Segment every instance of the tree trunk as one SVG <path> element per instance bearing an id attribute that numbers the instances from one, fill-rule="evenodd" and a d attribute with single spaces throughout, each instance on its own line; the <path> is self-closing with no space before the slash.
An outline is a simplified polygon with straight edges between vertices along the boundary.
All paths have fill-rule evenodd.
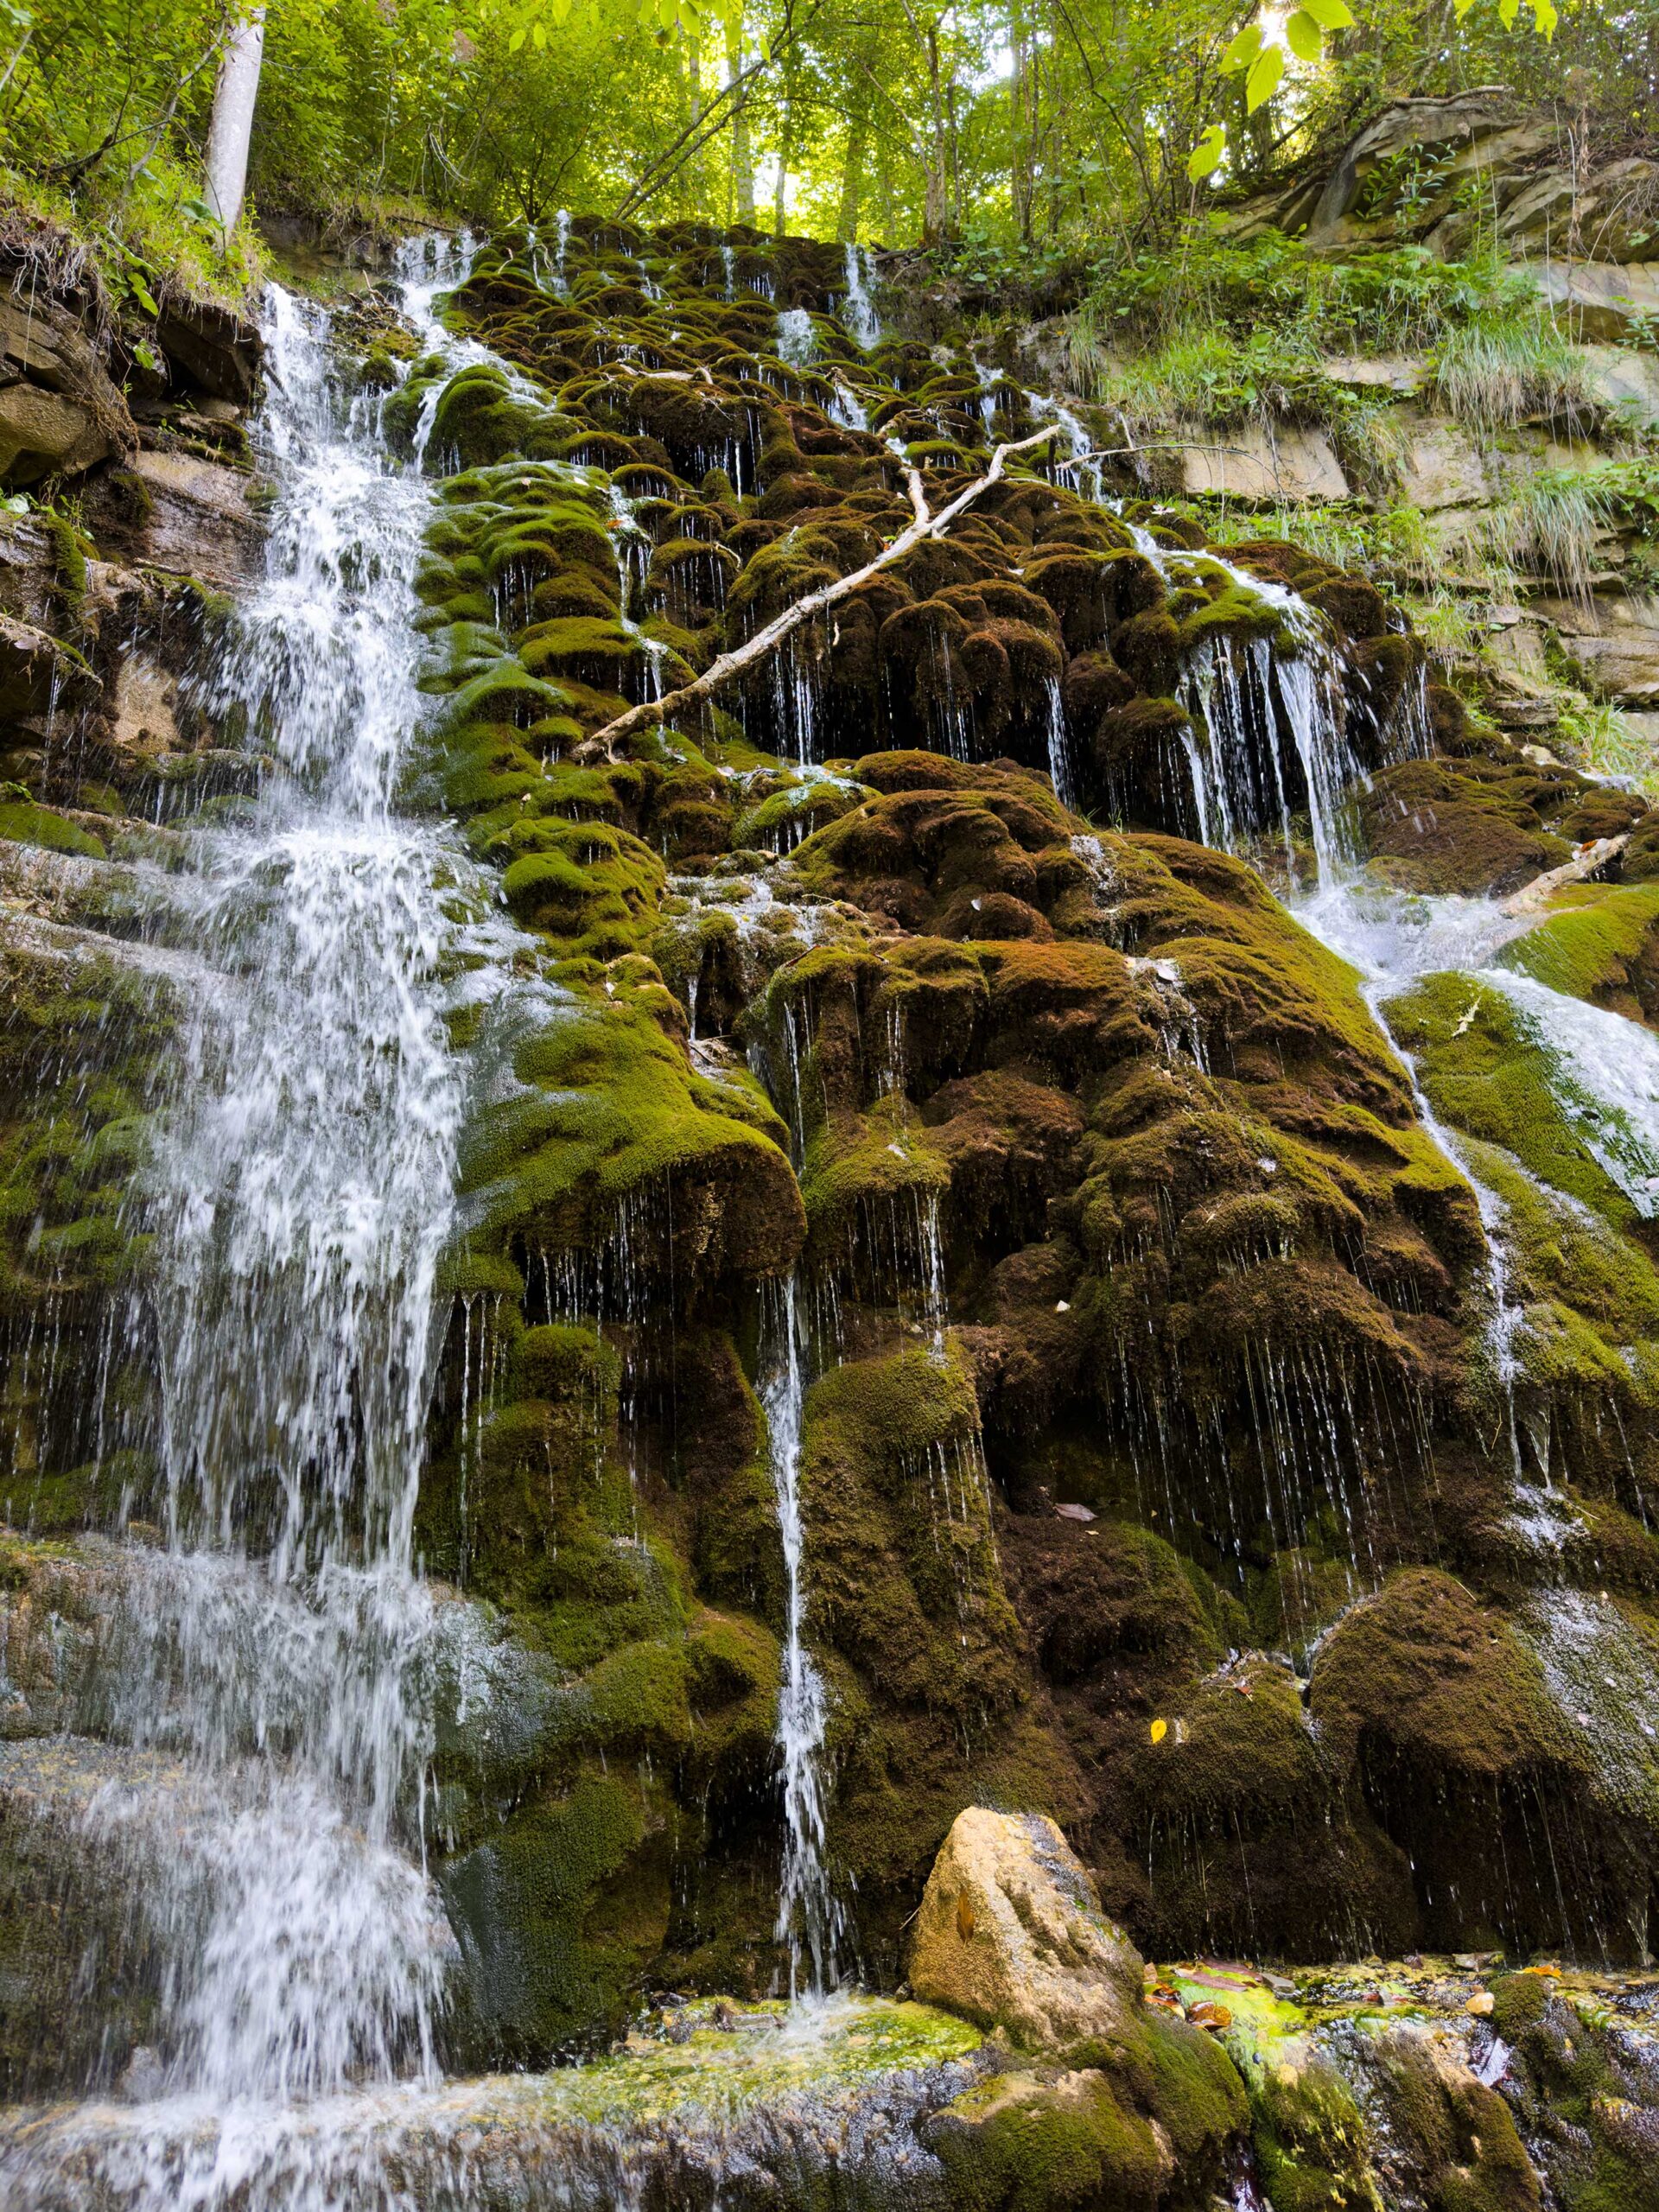
<path id="1" fill-rule="evenodd" d="M 693 16 L 683 40 L 685 75 L 685 129 L 694 136 L 703 113 L 701 37 L 696 18 Z M 704 163 L 700 152 L 686 163 L 695 211 L 699 217 L 705 215 Z"/>
<path id="2" fill-rule="evenodd" d="M 944 235 L 949 213 L 947 154 L 937 22 L 930 23 L 926 35 L 930 93 L 931 156 L 923 156 L 925 181 L 924 244 L 937 244 Z"/>
<path id="3" fill-rule="evenodd" d="M 1030 245 L 1032 231 L 1032 145 L 1029 128 L 1027 80 L 1029 67 L 1026 28 L 1022 11 L 1016 8 L 1009 28 L 1013 65 L 1010 85 L 1011 183 L 1016 227 L 1023 244 Z"/>
<path id="4" fill-rule="evenodd" d="M 730 207 L 734 221 L 753 226 L 755 216 L 754 182 L 749 125 L 746 106 L 738 105 L 732 124 Z M 743 28 L 741 17 L 728 26 L 726 35 L 728 84 L 735 83 L 743 70 Z"/>
<path id="5" fill-rule="evenodd" d="M 856 242 L 861 213 L 868 131 L 868 104 L 861 99 L 854 109 L 849 122 L 836 228 L 836 239 L 847 243 Z"/>
<path id="6" fill-rule="evenodd" d="M 791 67 L 786 73 L 785 104 L 773 202 L 773 231 L 775 238 L 783 238 L 786 230 L 786 189 L 789 167 L 793 153 L 796 92 L 794 73 Z"/>
<path id="7" fill-rule="evenodd" d="M 207 200 L 227 237 L 239 219 L 245 195 L 251 130 L 263 61 L 265 6 L 260 3 L 232 28 L 219 66 L 205 163 L 205 189 Z"/>

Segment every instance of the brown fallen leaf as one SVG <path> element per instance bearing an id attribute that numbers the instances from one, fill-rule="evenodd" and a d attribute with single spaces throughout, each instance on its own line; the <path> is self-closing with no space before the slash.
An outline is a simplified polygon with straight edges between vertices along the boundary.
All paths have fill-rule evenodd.
<path id="1" fill-rule="evenodd" d="M 1186 2018 L 1194 2024 L 1217 2032 L 1230 2027 L 1233 2019 L 1230 2008 L 1211 2000 L 1205 2000 L 1188 2009 Z"/>

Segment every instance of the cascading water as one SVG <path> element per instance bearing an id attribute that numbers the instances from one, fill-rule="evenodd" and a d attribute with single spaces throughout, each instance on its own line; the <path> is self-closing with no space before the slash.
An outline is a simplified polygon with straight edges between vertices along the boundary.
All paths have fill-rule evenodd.
<path id="1" fill-rule="evenodd" d="M 779 359 L 790 366 L 804 367 L 810 362 L 817 346 L 817 334 L 810 314 L 804 308 L 779 311 L 777 320 L 777 351 Z"/>
<path id="2" fill-rule="evenodd" d="M 792 1273 L 780 1295 L 771 1332 L 773 1340 L 769 1370 L 761 1390 L 785 1570 L 785 1637 L 777 1731 L 785 1820 L 785 1837 L 775 1933 L 791 1951 L 791 1996 L 797 1994 L 804 1965 L 814 1993 L 833 1986 L 837 1977 L 836 1947 L 842 1926 L 824 1858 L 825 1825 L 821 1770 L 827 1719 L 824 1685 L 805 1647 L 804 1533 L 799 1483 L 805 1379 L 804 1321 Z"/>
<path id="3" fill-rule="evenodd" d="M 258 435 L 277 485 L 267 575 L 200 693 L 210 712 L 242 709 L 276 765 L 246 829 L 200 836 L 181 899 L 193 946 L 229 986 L 196 997 L 148 1175 L 167 1548 L 131 1551 L 109 1672 L 110 1777 L 86 1813 L 90 1835 L 136 1872 L 144 1923 L 167 1959 L 156 2053 L 136 2076 L 174 2101 L 156 2105 L 157 2145 L 177 2133 L 179 2106 L 212 2116 L 195 2201 L 221 2202 L 238 2183 L 235 2118 L 341 2091 L 356 2080 L 429 2075 L 452 1935 L 422 1866 L 418 1814 L 441 1610 L 413 1570 L 412 1528 L 434 1360 L 436 1262 L 448 1231 L 464 1086 L 446 1045 L 444 962 L 454 956 L 468 865 L 440 832 L 396 812 L 397 786 L 421 715 L 412 582 L 431 493 L 384 461 L 372 405 L 346 400 L 331 375 L 327 317 L 274 290 L 266 318 L 268 393 Z M 180 2177 L 135 2119 L 122 2201 L 149 2207 L 183 2201 Z M 0 2156 L 0 2196 L 48 2202 L 50 2178 L 16 2145 Z M 447 344 L 429 308 L 442 265 L 405 284 L 405 308 L 432 346 Z"/>
<path id="4" fill-rule="evenodd" d="M 862 351 L 868 352 L 879 342 L 882 329 L 868 287 L 867 260 L 861 248 L 849 241 L 846 246 L 844 262 L 846 291 L 840 316 L 849 334 Z"/>

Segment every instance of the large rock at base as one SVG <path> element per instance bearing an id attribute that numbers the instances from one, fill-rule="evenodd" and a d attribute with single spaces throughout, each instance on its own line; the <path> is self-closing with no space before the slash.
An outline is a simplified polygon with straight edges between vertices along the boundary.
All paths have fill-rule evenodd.
<path id="1" fill-rule="evenodd" d="M 1053 1821 L 1039 1815 L 1005 1815 L 974 1807 L 958 1815 L 935 1861 L 918 1914 L 911 1963 L 911 1986 L 916 1996 L 957 2012 L 984 2027 L 1001 2026 L 1014 2041 L 1027 2047 L 1066 2049 L 1096 2041 L 1121 2043 L 1141 2010 L 1143 1976 L 1141 1957 L 1102 1910 L 1095 1887 Z"/>

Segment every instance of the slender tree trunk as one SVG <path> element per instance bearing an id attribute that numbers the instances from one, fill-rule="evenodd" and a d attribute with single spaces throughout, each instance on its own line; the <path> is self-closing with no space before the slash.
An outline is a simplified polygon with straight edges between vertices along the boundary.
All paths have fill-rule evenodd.
<path id="1" fill-rule="evenodd" d="M 263 59 L 266 7 L 260 3 L 231 29 L 219 66 L 205 163 L 206 199 L 228 238 L 241 214 L 245 189 L 251 137 Z"/>
<path id="2" fill-rule="evenodd" d="M 1032 192 L 1031 143 L 1027 111 L 1027 78 L 1029 68 L 1027 33 L 1023 12 L 1016 8 L 1009 28 L 1013 64 L 1010 88 L 1011 185 L 1016 225 L 1022 241 L 1029 245 L 1032 227 Z"/>
<path id="3" fill-rule="evenodd" d="M 773 236 L 781 238 L 786 234 L 786 192 L 788 172 L 794 149 L 794 130 L 796 104 L 796 81 L 792 67 L 786 69 L 784 112 L 773 203 Z"/>
<path id="4" fill-rule="evenodd" d="M 703 112 L 701 38 L 696 17 L 692 16 L 683 38 L 686 92 L 685 124 L 687 132 L 694 136 Z M 703 160 L 699 153 L 688 165 L 694 212 L 699 218 L 707 214 Z"/>
<path id="5" fill-rule="evenodd" d="M 949 219 L 948 156 L 937 22 L 929 25 L 926 35 L 930 92 L 931 156 L 924 159 L 925 184 L 924 242 L 933 245 L 944 236 Z"/>
<path id="6" fill-rule="evenodd" d="M 861 99 L 854 108 L 849 122 L 836 228 L 837 239 L 849 243 L 856 241 L 861 214 L 868 136 L 868 103 Z"/>
<path id="7" fill-rule="evenodd" d="M 755 215 L 754 183 L 749 124 L 746 107 L 740 105 L 733 118 L 731 153 L 731 190 L 729 197 L 733 221 L 753 226 Z M 743 29 L 741 17 L 728 27 L 726 37 L 728 83 L 734 83 L 743 70 Z"/>

